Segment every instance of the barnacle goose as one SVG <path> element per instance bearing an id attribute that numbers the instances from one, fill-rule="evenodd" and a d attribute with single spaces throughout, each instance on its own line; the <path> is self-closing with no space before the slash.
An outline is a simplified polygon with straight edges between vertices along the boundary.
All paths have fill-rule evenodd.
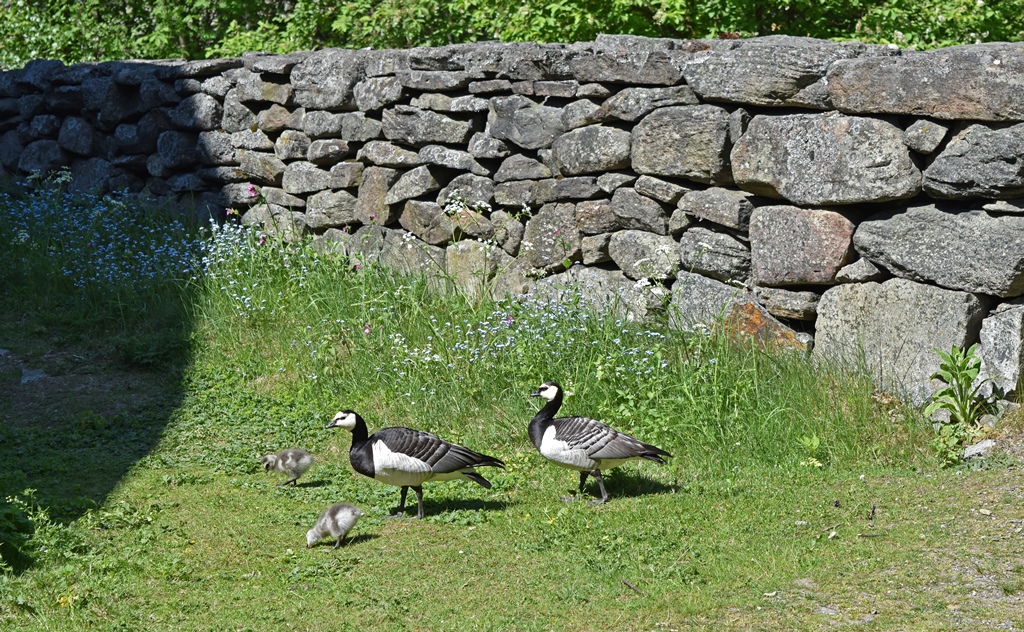
<path id="1" fill-rule="evenodd" d="M 272 469 L 290 476 L 289 480 L 278 484 L 281 486 L 289 484 L 297 485 L 296 480 L 312 466 L 314 459 L 309 453 L 299 447 L 281 451 L 277 453 L 264 456 L 260 462 L 267 473 Z"/>
<path id="2" fill-rule="evenodd" d="M 534 417 L 529 426 L 529 437 L 542 456 L 560 466 L 580 471 L 579 495 L 564 499 L 571 501 L 583 496 L 586 477 L 591 474 L 597 479 L 602 498 L 590 502 L 599 505 L 609 499 L 600 471 L 615 467 L 633 459 L 646 459 L 664 464 L 663 456 L 671 456 L 668 452 L 618 431 L 597 420 L 585 417 L 555 417 L 563 401 L 563 390 L 558 382 L 550 381 L 545 383 L 529 396 L 542 398 L 548 401 Z"/>
<path id="3" fill-rule="evenodd" d="M 403 516 L 408 488 L 412 488 L 417 495 L 418 509 L 417 518 L 423 518 L 422 483 L 430 481 L 469 479 L 489 489 L 492 484 L 472 468 L 484 466 L 505 467 L 500 459 L 478 453 L 462 446 L 450 443 L 431 434 L 403 427 L 382 428 L 369 437 L 366 424 L 360 415 L 348 409 L 337 413 L 326 428 L 340 427 L 352 431 L 352 444 L 350 450 L 350 461 L 354 470 L 377 481 L 401 487 L 401 501 L 395 517 Z"/>
<path id="4" fill-rule="evenodd" d="M 311 548 L 323 537 L 328 534 L 337 539 L 334 549 L 339 548 L 348 533 L 362 514 L 359 508 L 347 503 L 337 503 L 327 508 L 319 517 L 315 525 L 306 533 L 307 548 Z"/>

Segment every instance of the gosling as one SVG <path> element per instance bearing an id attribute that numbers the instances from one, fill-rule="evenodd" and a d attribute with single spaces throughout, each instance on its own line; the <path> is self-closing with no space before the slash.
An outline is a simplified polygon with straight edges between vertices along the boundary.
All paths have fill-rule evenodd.
<path id="1" fill-rule="evenodd" d="M 314 459 L 309 453 L 300 448 L 293 448 L 284 450 L 276 454 L 267 455 L 263 457 L 261 463 L 267 473 L 272 469 L 278 472 L 284 473 L 292 478 L 277 485 L 281 486 L 289 484 L 297 485 L 296 481 L 301 476 L 312 466 Z"/>
<path id="2" fill-rule="evenodd" d="M 347 503 L 338 503 L 327 508 L 319 517 L 315 525 L 306 533 L 307 548 L 311 548 L 322 538 L 327 535 L 338 538 L 333 549 L 339 548 L 347 535 L 362 514 L 359 508 Z"/>

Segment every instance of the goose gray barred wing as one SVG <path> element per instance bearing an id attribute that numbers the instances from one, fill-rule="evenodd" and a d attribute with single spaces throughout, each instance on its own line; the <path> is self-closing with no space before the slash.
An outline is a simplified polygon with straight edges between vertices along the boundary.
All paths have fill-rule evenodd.
<path id="1" fill-rule="evenodd" d="M 471 467 L 486 465 L 502 466 L 501 461 L 476 452 L 462 446 L 448 442 L 432 434 L 407 428 L 386 428 L 376 432 L 374 437 L 384 442 L 390 451 L 402 453 L 426 463 L 436 473 L 448 473 Z"/>
<path id="2" fill-rule="evenodd" d="M 629 436 L 621 433 L 601 422 L 588 417 L 565 417 L 552 420 L 555 430 L 555 439 L 565 442 L 569 448 L 584 450 L 591 458 L 620 459 L 638 456 L 643 444 Z"/>

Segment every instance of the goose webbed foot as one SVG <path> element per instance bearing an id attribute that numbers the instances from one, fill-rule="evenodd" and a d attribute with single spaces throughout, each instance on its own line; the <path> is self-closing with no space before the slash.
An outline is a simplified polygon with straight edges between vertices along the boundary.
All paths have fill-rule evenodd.
<path id="1" fill-rule="evenodd" d="M 338 539 L 332 550 L 336 550 L 337 549 L 342 545 L 345 538 L 345 536 L 342 536 L 338 538 Z"/>

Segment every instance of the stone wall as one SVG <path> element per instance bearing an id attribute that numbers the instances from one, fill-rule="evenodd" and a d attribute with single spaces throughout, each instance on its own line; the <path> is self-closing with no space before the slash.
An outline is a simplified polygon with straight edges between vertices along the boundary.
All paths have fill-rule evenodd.
<path id="1" fill-rule="evenodd" d="M 423 271 L 468 293 L 559 295 L 577 286 L 586 299 L 635 319 L 666 308 L 674 328 L 690 328 L 723 317 L 728 325 L 768 340 L 814 348 L 814 355 L 867 364 L 883 384 L 919 404 L 927 399 L 938 360 L 932 349 L 980 342 L 986 372 L 1004 396 L 1017 388 L 1024 350 L 1024 44 L 986 44 L 925 52 L 779 36 L 743 40 L 687 41 L 608 36 L 591 43 L 552 45 L 486 43 L 411 50 L 331 50 L 284 55 L 250 54 L 237 59 L 79 64 L 39 61 L 0 75 L 0 165 L 14 176 L 70 166 L 78 188 L 102 191 L 123 189 L 179 198 L 183 206 L 223 221 L 227 213 L 291 240 L 312 233 L 316 247 L 407 271 Z"/>

